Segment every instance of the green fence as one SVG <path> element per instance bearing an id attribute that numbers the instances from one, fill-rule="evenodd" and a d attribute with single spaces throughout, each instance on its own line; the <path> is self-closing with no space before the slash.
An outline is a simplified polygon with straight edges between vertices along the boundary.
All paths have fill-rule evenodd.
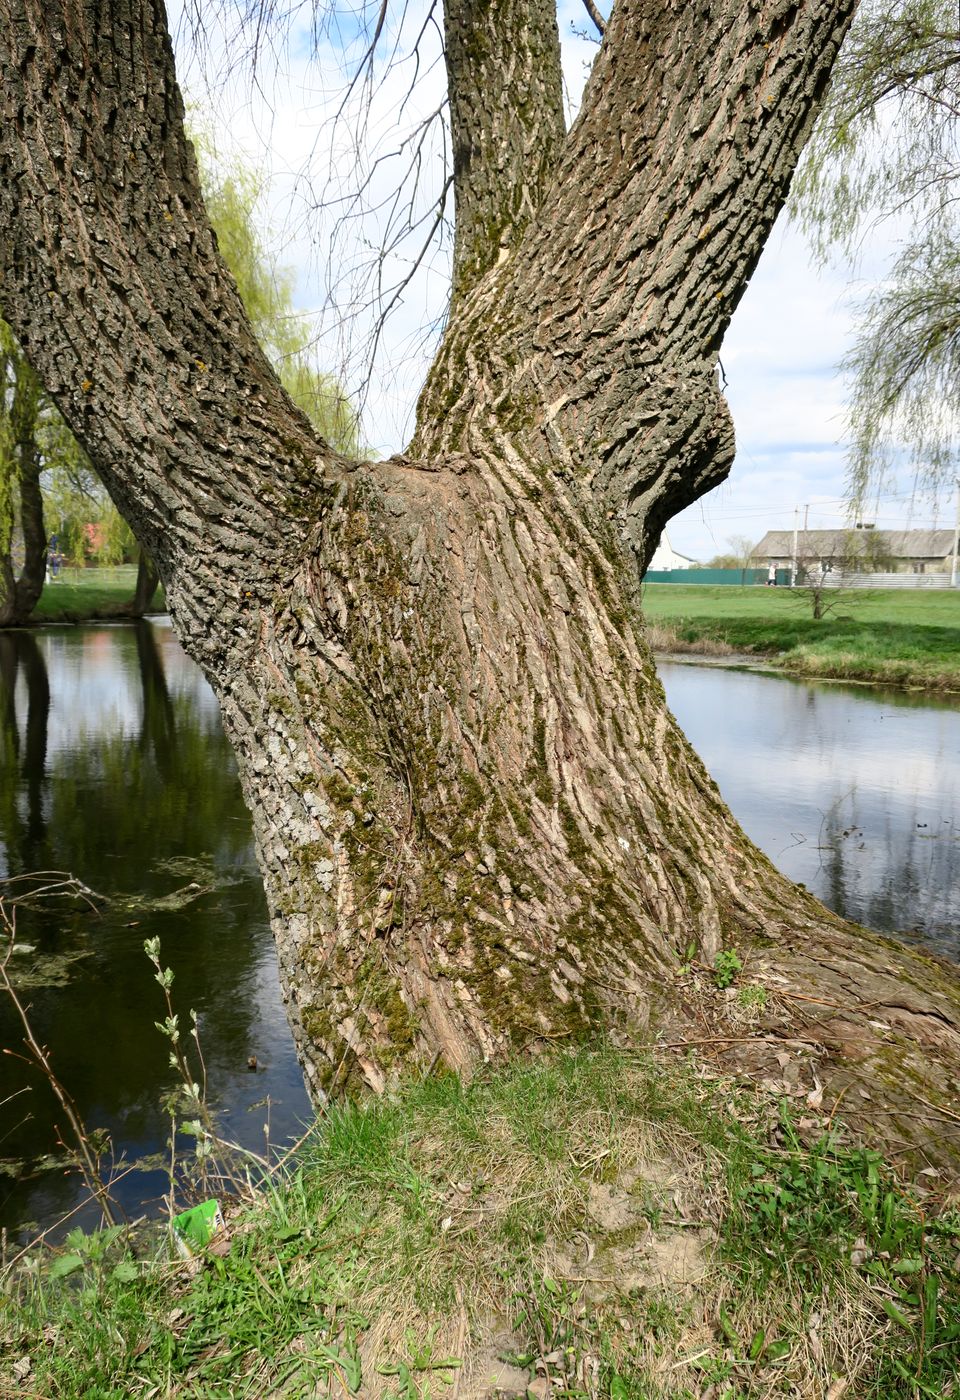
<path id="1" fill-rule="evenodd" d="M 649 570 L 644 576 L 644 583 L 660 584 L 658 583 L 697 585 L 766 585 L 769 572 L 766 567 L 756 568 L 752 567 L 741 569 L 695 568 L 668 570 Z M 777 569 L 777 586 L 790 586 L 790 568 Z"/>

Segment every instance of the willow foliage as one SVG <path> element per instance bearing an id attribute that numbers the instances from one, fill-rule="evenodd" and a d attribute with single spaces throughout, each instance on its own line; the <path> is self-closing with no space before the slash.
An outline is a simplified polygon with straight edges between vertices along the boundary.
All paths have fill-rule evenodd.
<path id="1" fill-rule="evenodd" d="M 236 158 L 226 161 L 216 155 L 210 137 L 201 130 L 193 132 L 208 215 L 216 232 L 220 251 L 235 280 L 256 336 L 287 392 L 331 445 L 344 452 L 359 453 L 358 420 L 336 379 L 319 368 L 311 343 L 314 329 L 311 318 L 298 311 L 293 302 L 294 272 L 281 266 L 269 248 L 257 219 L 257 210 L 263 196 L 263 180 L 257 172 Z"/>
<path id="2" fill-rule="evenodd" d="M 856 342 L 844 365 L 851 378 L 851 467 L 854 490 L 860 492 L 905 449 L 914 456 L 919 484 L 933 487 L 956 468 L 960 443 L 960 212 L 960 38 L 956 0 L 866 0 L 836 66 L 824 109 L 794 185 L 791 208 L 822 261 L 839 254 L 856 266 L 871 229 L 883 221 L 894 230 L 895 250 L 885 276 L 860 301 Z"/>

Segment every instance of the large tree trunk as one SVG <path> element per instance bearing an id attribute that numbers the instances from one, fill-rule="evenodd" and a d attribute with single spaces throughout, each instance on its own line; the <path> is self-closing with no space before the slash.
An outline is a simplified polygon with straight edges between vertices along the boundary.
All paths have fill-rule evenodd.
<path id="1" fill-rule="evenodd" d="M 637 576 L 667 518 L 725 476 L 733 457 L 733 430 L 715 379 L 719 342 L 774 220 L 850 14 L 847 0 L 757 5 L 619 0 L 574 130 L 561 141 L 554 19 L 536 5 L 447 5 L 458 225 L 454 316 L 424 392 L 410 454 L 382 464 L 347 463 L 318 441 L 276 382 L 252 337 L 204 216 L 160 3 L 119 0 L 112 7 L 0 0 L 0 269 L 4 312 L 143 543 L 157 559 L 179 634 L 215 685 L 251 809 L 294 1033 L 316 1097 L 361 1080 L 379 1088 L 407 1063 L 466 1066 L 510 1048 L 606 1032 L 633 1039 L 698 1022 L 671 976 L 693 947 L 707 965 L 723 945 L 737 945 L 770 993 L 766 1026 L 743 1050 L 754 1066 L 796 1052 L 822 1078 L 870 1077 L 892 1124 L 910 1134 L 917 1094 L 940 1099 L 960 1067 L 960 999 L 952 972 L 842 923 L 778 874 L 739 831 L 666 708 L 637 615 Z M 712 993 L 702 992 L 703 1039 L 736 1044 Z M 508 101 L 517 75 L 530 71 L 529 102 Z M 509 33 L 512 63 L 494 62 L 496 33 Z"/>
<path id="2" fill-rule="evenodd" d="M 9 430 L 11 455 L 9 479 L 5 481 L 3 494 L 7 498 L 0 538 L 0 627 L 26 622 L 39 600 L 45 581 L 47 546 L 40 478 L 42 464 L 37 436 L 41 392 L 38 377 L 22 355 L 14 354 L 11 358 L 12 378 Z M 19 574 L 15 571 L 11 550 L 14 524 L 13 498 L 16 497 L 23 547 L 23 562 Z"/>

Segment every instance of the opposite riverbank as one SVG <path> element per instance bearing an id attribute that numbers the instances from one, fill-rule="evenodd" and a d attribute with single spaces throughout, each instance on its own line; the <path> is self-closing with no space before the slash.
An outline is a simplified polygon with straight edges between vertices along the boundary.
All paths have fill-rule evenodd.
<path id="1" fill-rule="evenodd" d="M 30 625 L 46 625 L 60 623 L 74 624 L 89 621 L 120 619 L 128 616 L 136 585 L 137 569 L 135 565 L 120 565 L 100 568 L 81 569 L 65 568 L 58 577 L 47 582 L 30 620 Z M 160 587 L 150 611 L 156 613 L 165 611 L 163 591 Z"/>
<path id="2" fill-rule="evenodd" d="M 716 657 L 752 656 L 796 675 L 879 683 L 936 692 L 960 692 L 960 592 L 909 590 L 851 590 L 827 599 L 834 606 L 826 617 L 814 621 L 810 601 L 783 588 L 654 584 L 643 586 L 643 608 L 652 645 L 659 652 Z M 46 586 L 30 622 L 44 624 L 120 619 L 128 615 L 137 575 L 133 565 L 93 570 L 69 570 Z M 161 588 L 151 611 L 162 612 L 165 607 Z"/>
<path id="3" fill-rule="evenodd" d="M 651 642 L 656 651 L 721 657 L 747 654 L 764 659 L 782 669 L 801 676 L 864 681 L 941 692 L 960 692 L 960 592 L 912 590 L 846 590 L 827 600 L 833 606 L 827 616 L 814 621 L 810 600 L 783 588 L 652 584 L 643 586 L 643 607 Z"/>
<path id="4" fill-rule="evenodd" d="M 489 1070 L 467 1085 L 450 1074 L 418 1081 L 388 1097 L 329 1109 L 288 1168 L 227 1212 L 226 1228 L 191 1260 L 172 1259 L 169 1247 L 121 1229 L 69 1236 L 61 1248 L 37 1250 L 0 1276 L 0 1394 L 72 1397 L 357 1395 L 377 1400 L 694 1400 L 781 1396 L 886 1400 L 953 1393 L 960 1374 L 959 1216 L 935 1170 L 908 1186 L 879 1156 L 851 1140 L 815 1085 L 801 1082 L 791 1061 L 779 1081 L 750 1092 L 691 1056 L 606 1051 L 561 1055 Z M 744 984 L 734 993 L 746 1031 L 762 990 Z"/>

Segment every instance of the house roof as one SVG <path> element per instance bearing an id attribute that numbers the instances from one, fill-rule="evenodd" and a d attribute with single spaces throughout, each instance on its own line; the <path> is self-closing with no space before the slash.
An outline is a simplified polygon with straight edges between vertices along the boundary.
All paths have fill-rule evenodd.
<path id="1" fill-rule="evenodd" d="M 666 530 L 664 530 L 656 549 L 651 559 L 648 569 L 668 569 L 687 566 L 696 562 L 672 549 Z"/>
<path id="2" fill-rule="evenodd" d="M 836 558 L 868 544 L 877 551 L 895 559 L 944 559 L 953 552 L 953 531 L 949 529 L 926 530 L 916 529 L 897 531 L 817 530 L 797 531 L 797 552 L 799 557 Z M 753 551 L 753 558 L 786 559 L 793 557 L 793 530 L 769 530 Z"/>

